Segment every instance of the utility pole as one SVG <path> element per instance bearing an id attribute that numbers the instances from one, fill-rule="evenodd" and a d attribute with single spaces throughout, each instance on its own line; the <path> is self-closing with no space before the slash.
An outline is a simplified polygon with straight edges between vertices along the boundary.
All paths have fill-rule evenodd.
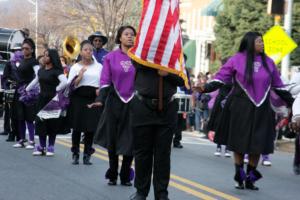
<path id="1" fill-rule="evenodd" d="M 36 50 L 35 48 L 36 54 L 38 54 L 37 50 L 38 51 L 37 45 L 38 47 L 38 0 L 27 0 L 28 2 L 35 6 L 35 30 L 36 28 L 35 33 L 35 38 L 36 42 L 35 40 L 36 44 L 35 44 L 36 46 Z"/>
<path id="2" fill-rule="evenodd" d="M 284 28 L 286 32 L 289 36 L 291 36 L 292 24 L 292 16 L 293 0 L 286 0 L 286 13 L 284 17 Z M 290 62 L 290 54 L 289 54 L 283 58 L 282 63 L 281 70 L 281 74 L 283 78 L 288 79 Z"/>

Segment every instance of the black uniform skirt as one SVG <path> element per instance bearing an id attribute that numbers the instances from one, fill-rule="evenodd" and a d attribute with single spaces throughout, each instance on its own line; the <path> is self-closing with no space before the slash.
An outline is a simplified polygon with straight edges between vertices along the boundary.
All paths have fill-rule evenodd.
<path id="1" fill-rule="evenodd" d="M 132 156 L 133 154 L 133 137 L 131 128 L 131 124 L 129 114 L 129 104 L 131 103 L 126 103 L 122 102 L 118 96 L 113 88 L 109 92 L 105 105 L 104 110 L 99 121 L 98 125 L 97 130 L 94 137 L 94 143 L 99 145 L 105 148 L 109 151 L 115 152 L 117 155 L 121 155 Z"/>
<path id="2" fill-rule="evenodd" d="M 221 114 L 221 119 L 216 129 L 215 142 L 219 144 L 227 145 L 227 148 L 232 151 L 240 153 L 259 154 L 267 154 L 272 153 L 274 149 L 275 127 L 275 114 L 271 108 L 269 100 L 269 95 L 263 103 L 263 104 L 257 107 L 252 103 L 246 94 L 239 85 L 236 84 L 231 95 L 228 98 L 223 110 Z"/>
<path id="3" fill-rule="evenodd" d="M 20 96 L 18 92 L 17 93 L 18 89 L 16 89 L 14 96 L 12 107 L 12 116 L 14 119 L 22 121 L 22 120 L 31 121 L 33 122 L 35 120 L 36 112 L 36 103 L 35 103 L 32 105 L 25 105 L 23 102 L 19 101 L 19 98 Z"/>
<path id="4" fill-rule="evenodd" d="M 70 104 L 69 106 L 67 115 L 70 127 L 74 129 L 73 130 L 81 132 L 93 132 L 96 130 L 97 126 L 101 113 L 99 108 L 98 107 L 92 108 L 88 108 L 87 105 L 92 103 L 95 102 L 96 96 L 96 90 L 97 88 L 89 86 L 81 86 L 72 92 L 70 99 Z"/>
<path id="5" fill-rule="evenodd" d="M 35 130 L 36 134 L 41 136 L 44 135 L 55 135 L 60 133 L 63 132 L 65 127 L 62 120 L 63 120 L 62 118 L 48 119 L 44 119 L 42 120 L 38 117 L 36 117 L 35 122 Z M 39 96 L 38 102 L 37 105 L 38 111 L 39 111 L 47 105 L 53 97 L 49 97 Z"/>
<path id="6" fill-rule="evenodd" d="M 209 131 L 215 131 L 219 123 L 220 125 L 221 117 L 221 116 L 223 109 L 221 105 L 221 103 L 226 97 L 230 91 L 232 87 L 232 85 L 224 85 L 221 89 L 220 87 L 219 93 L 217 96 L 211 112 L 208 123 L 208 127 L 207 127 Z"/>

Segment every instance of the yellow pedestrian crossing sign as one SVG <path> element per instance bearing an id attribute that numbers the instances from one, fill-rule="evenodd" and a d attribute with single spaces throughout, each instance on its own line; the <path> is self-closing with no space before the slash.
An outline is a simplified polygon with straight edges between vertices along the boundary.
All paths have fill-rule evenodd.
<path id="1" fill-rule="evenodd" d="M 297 45 L 283 29 L 281 26 L 276 25 L 269 29 L 263 37 L 264 43 L 265 53 L 274 60 L 275 63 L 277 64 L 288 54 L 294 50 L 297 46 Z"/>

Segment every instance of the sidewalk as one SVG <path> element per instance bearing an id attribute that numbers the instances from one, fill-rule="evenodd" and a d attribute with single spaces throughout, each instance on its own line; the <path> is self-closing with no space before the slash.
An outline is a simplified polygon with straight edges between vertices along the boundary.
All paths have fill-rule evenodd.
<path id="1" fill-rule="evenodd" d="M 295 148 L 294 145 L 295 139 L 290 139 L 284 138 L 280 140 L 277 140 L 276 146 L 275 150 L 278 151 L 292 153 L 294 153 Z M 193 135 L 202 138 L 200 139 L 204 139 L 208 140 L 205 134 L 201 132 L 200 133 L 196 131 L 183 131 L 184 133 Z"/>
<path id="2" fill-rule="evenodd" d="M 277 141 L 276 150 L 279 151 L 293 153 L 294 153 L 295 149 L 295 144 L 294 146 L 295 140 L 293 139 L 281 139 L 283 140 L 279 140 Z"/>

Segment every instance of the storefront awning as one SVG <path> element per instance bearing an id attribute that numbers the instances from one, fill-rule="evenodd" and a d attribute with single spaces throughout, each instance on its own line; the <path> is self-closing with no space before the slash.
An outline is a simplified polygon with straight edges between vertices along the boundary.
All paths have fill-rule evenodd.
<path id="1" fill-rule="evenodd" d="M 187 57 L 186 66 L 188 68 L 193 68 L 195 67 L 196 51 L 196 41 L 194 40 L 190 40 L 186 42 L 183 48 L 184 52 L 184 53 Z"/>
<path id="2" fill-rule="evenodd" d="M 210 4 L 208 4 L 203 10 L 202 8 L 201 15 L 204 16 L 217 16 L 218 12 L 222 10 L 223 8 L 223 4 L 222 0 L 212 0 Z"/>

